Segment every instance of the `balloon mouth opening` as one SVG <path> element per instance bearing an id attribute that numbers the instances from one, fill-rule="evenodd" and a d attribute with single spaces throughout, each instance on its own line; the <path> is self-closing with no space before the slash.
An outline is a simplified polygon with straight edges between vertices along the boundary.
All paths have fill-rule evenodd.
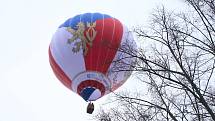
<path id="1" fill-rule="evenodd" d="M 80 92 L 79 96 L 80 95 L 85 101 L 94 101 L 102 97 L 103 96 L 100 90 L 93 87 L 88 87 L 84 89 Z"/>
<path id="2" fill-rule="evenodd" d="M 82 82 L 78 85 L 77 89 L 77 93 L 86 101 L 94 101 L 98 99 L 104 95 L 106 90 L 105 86 L 101 83 L 96 80 L 87 80 Z"/>
<path id="3" fill-rule="evenodd" d="M 78 74 L 72 79 L 73 81 L 72 88 L 71 86 L 72 90 L 73 90 L 79 94 L 82 89 L 85 88 L 89 87 L 93 87 L 100 90 L 102 94 L 103 93 L 107 93 L 105 92 L 111 88 L 111 82 L 109 78 L 107 76 L 100 72 L 94 71 L 85 71 L 83 72 L 82 72 Z"/>

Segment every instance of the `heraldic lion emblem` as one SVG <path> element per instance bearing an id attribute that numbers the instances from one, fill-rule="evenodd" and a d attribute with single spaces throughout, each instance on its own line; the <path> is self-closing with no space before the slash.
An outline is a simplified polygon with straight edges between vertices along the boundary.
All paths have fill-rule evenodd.
<path id="1" fill-rule="evenodd" d="M 75 42 L 75 47 L 73 47 L 72 51 L 75 53 L 79 52 L 81 48 L 82 45 L 83 51 L 84 56 L 86 56 L 89 48 L 87 47 L 87 43 L 91 48 L 93 44 L 93 40 L 95 39 L 97 32 L 94 27 L 96 26 L 96 22 L 92 23 L 88 23 L 88 21 L 86 27 L 85 24 L 82 22 L 80 22 L 76 25 L 77 29 L 77 30 L 72 29 L 74 28 L 68 27 L 67 26 L 67 31 L 71 33 L 73 35 L 72 38 L 68 39 L 68 44 L 70 44 L 76 40 L 76 39 L 80 39 L 82 41 L 78 42 Z M 86 37 L 85 34 L 85 29 L 86 31 Z"/>

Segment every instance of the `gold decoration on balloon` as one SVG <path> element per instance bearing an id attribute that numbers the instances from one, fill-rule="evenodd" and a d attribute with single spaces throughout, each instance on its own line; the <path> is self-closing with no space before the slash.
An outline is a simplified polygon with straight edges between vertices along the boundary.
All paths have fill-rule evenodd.
<path id="1" fill-rule="evenodd" d="M 88 51 L 87 43 L 91 48 L 93 44 L 93 40 L 95 39 L 97 32 L 95 29 L 96 25 L 96 22 L 92 23 L 88 23 L 87 21 L 87 27 L 85 27 L 85 24 L 82 22 L 80 22 L 75 26 L 79 29 L 75 30 L 73 28 L 69 27 L 67 27 L 67 31 L 71 33 L 73 35 L 72 38 L 68 39 L 68 44 L 70 44 L 76 40 L 78 39 L 82 40 L 79 42 L 75 42 L 75 47 L 71 50 L 75 53 L 79 52 L 81 48 L 82 45 L 83 51 L 84 56 L 86 56 Z M 85 30 L 86 30 L 86 38 L 84 34 Z M 86 29 L 87 28 L 87 31 Z"/>

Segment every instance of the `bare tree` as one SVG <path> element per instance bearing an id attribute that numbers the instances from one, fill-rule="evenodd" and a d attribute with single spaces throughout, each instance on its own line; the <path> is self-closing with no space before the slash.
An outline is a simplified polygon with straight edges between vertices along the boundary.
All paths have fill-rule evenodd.
<path id="1" fill-rule="evenodd" d="M 131 121 L 162 121 L 160 120 L 173 121 L 215 121 L 215 72 L 214 74 L 215 66 L 215 0 L 185 0 L 192 9 L 194 11 L 185 11 L 187 12 L 178 14 L 173 12 L 168 12 L 163 8 L 157 10 L 153 15 L 152 22 L 149 29 L 147 31 L 141 28 L 136 28 L 134 31 L 142 42 L 140 43 L 148 45 L 138 51 L 132 49 L 124 46 L 118 50 L 127 54 L 127 57 L 136 58 L 137 61 L 135 65 L 129 65 L 133 67 L 128 70 L 124 69 L 123 67 L 126 63 L 121 59 L 115 62 L 118 66 L 114 71 L 134 71 L 137 78 L 143 82 L 143 84 L 148 86 L 147 98 L 143 96 L 134 97 L 129 95 L 116 94 L 116 99 L 120 101 L 119 106 L 109 112 L 109 118 L 115 121 L 124 121 L 122 120 Z M 121 108 L 124 110 L 119 110 Z"/>

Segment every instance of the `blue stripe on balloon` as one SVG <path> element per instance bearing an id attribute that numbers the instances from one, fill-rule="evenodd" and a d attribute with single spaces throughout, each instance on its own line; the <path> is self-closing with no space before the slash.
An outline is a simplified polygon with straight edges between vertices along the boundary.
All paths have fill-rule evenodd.
<path id="1" fill-rule="evenodd" d="M 86 24 L 88 23 L 86 22 L 95 22 L 97 20 L 108 18 L 112 18 L 112 17 L 106 14 L 96 13 L 87 13 L 83 14 L 77 15 L 72 18 L 70 18 L 67 20 L 61 25 L 60 26 L 59 28 L 64 27 L 70 27 L 74 29 L 77 29 L 76 26 L 80 21 Z"/>
<path id="2" fill-rule="evenodd" d="M 89 87 L 84 89 L 83 89 L 81 93 L 80 94 L 81 98 L 82 97 L 86 102 L 95 90 L 95 88 L 91 88 Z"/>

